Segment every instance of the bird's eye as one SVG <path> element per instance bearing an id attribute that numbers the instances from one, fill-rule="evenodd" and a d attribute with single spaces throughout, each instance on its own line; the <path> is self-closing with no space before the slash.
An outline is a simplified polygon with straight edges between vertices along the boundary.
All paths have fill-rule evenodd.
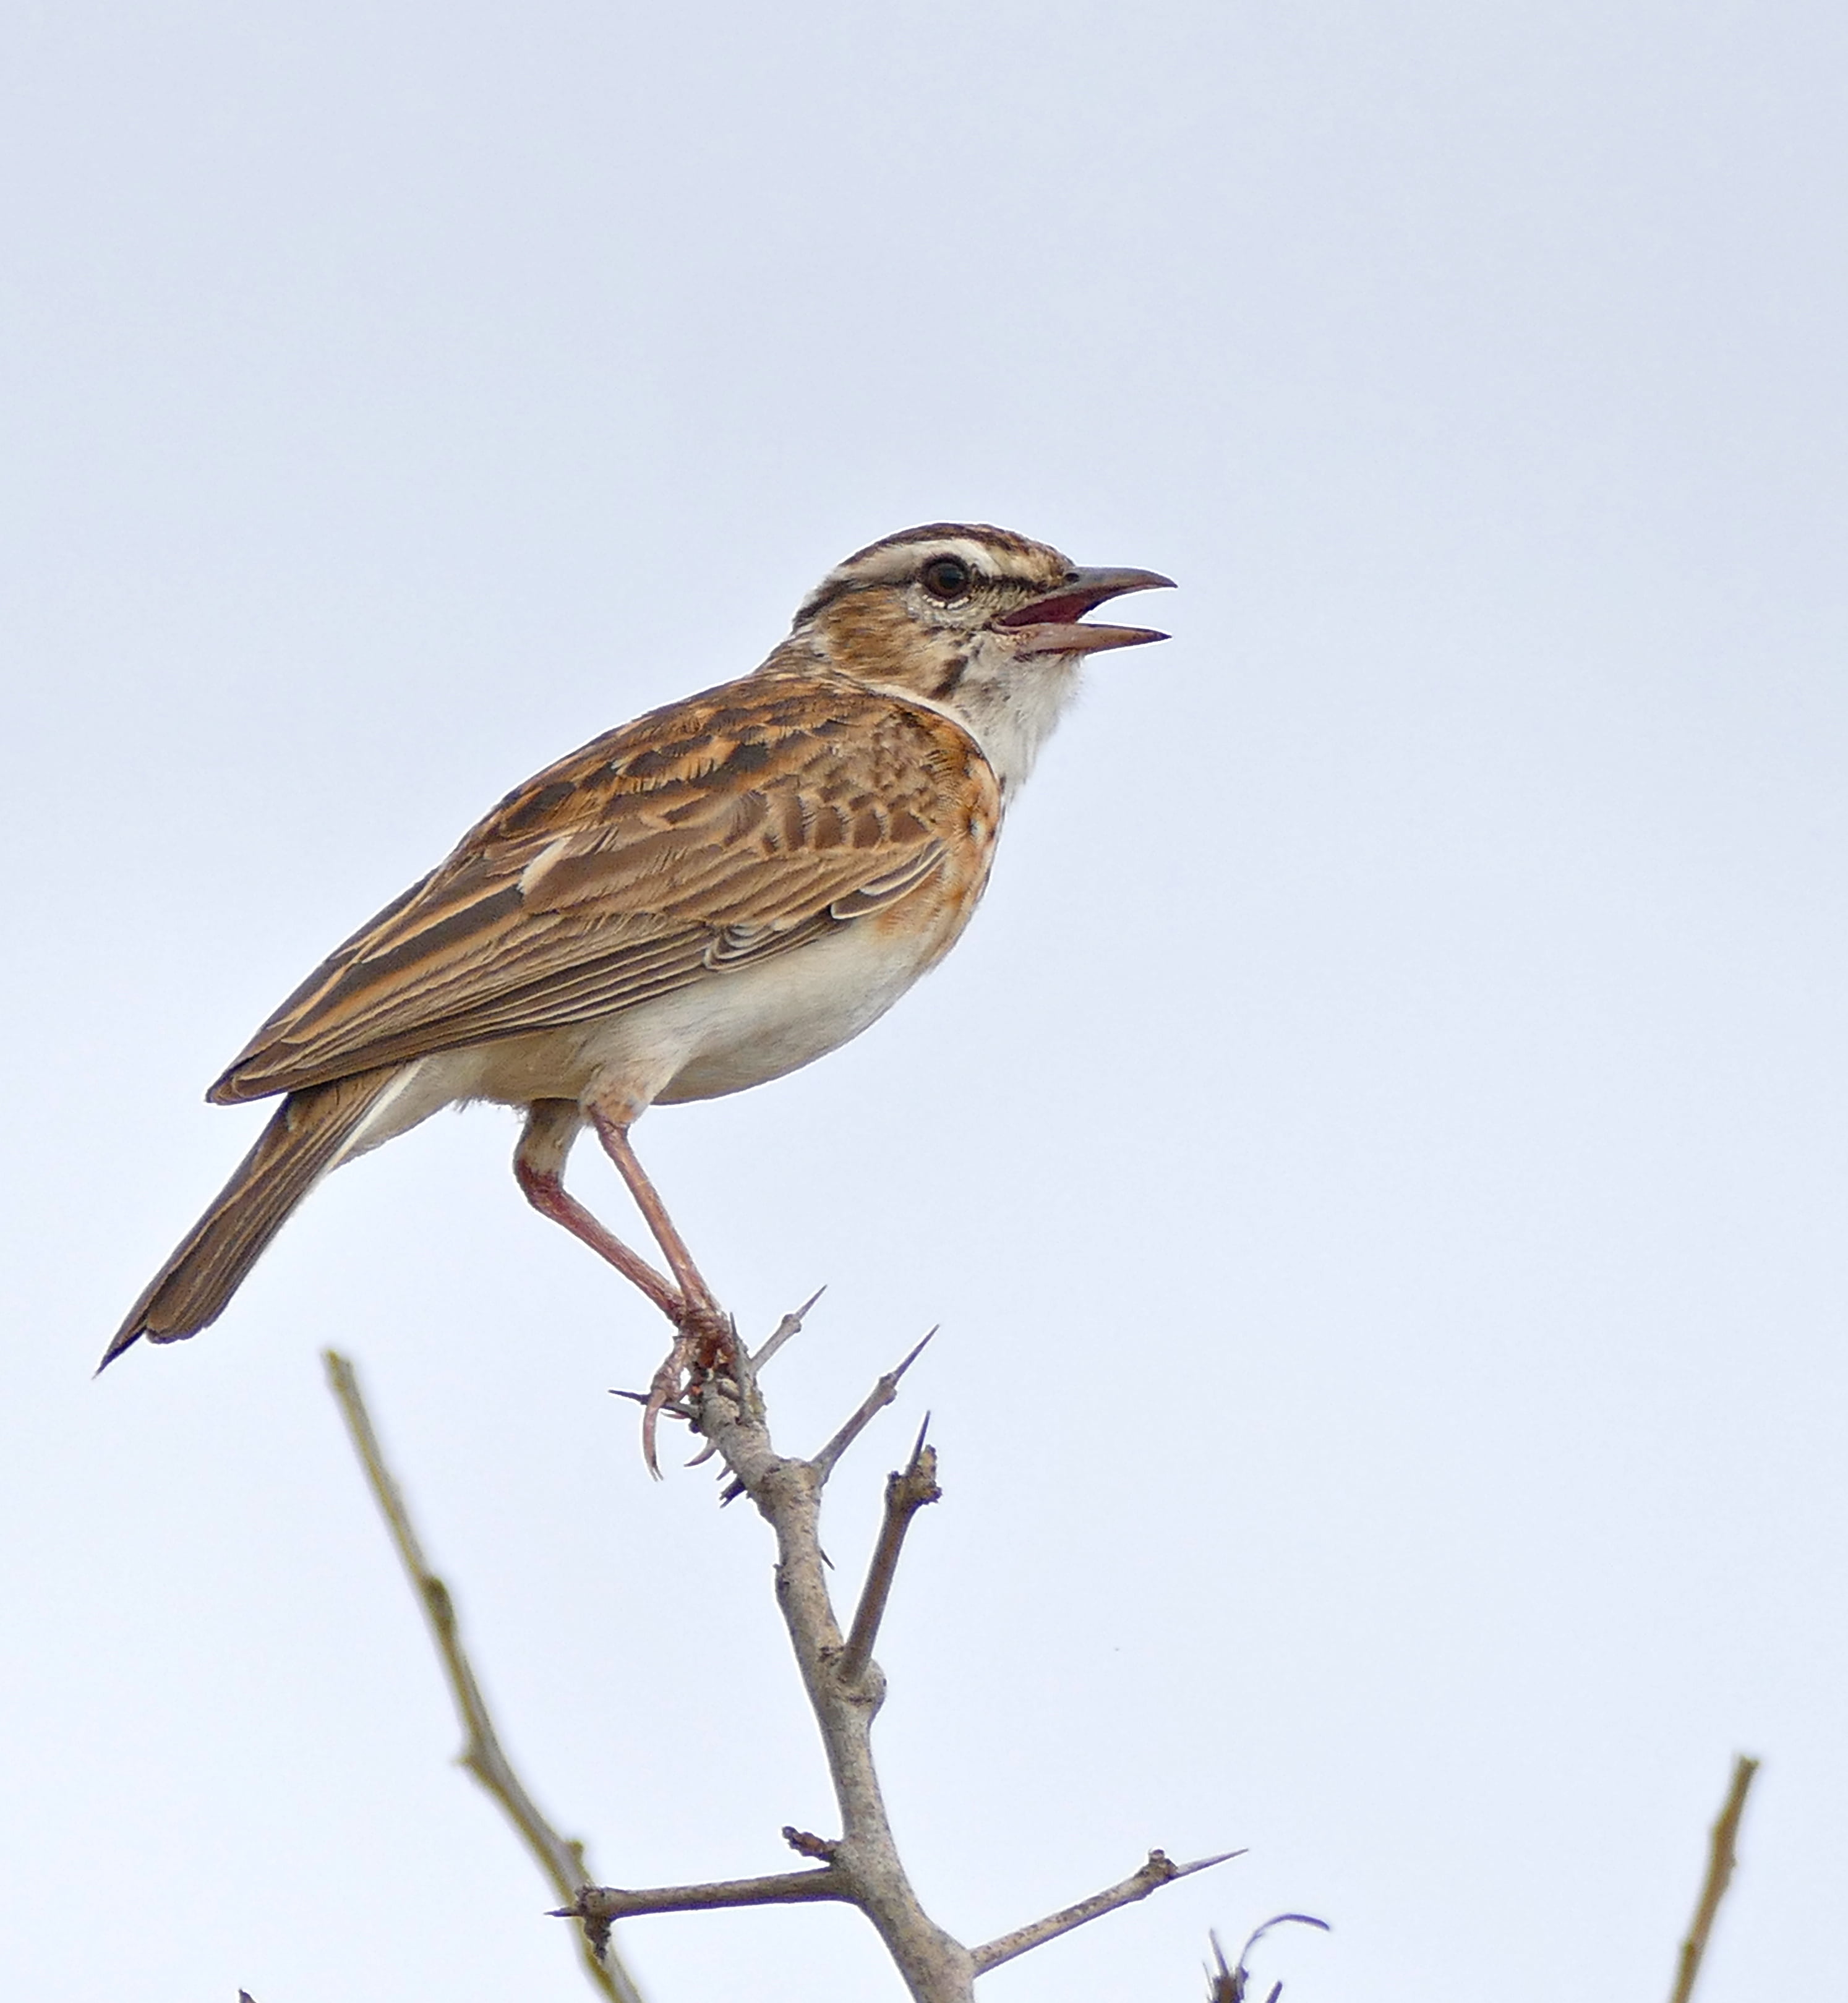
<path id="1" fill-rule="evenodd" d="M 972 580 L 971 572 L 967 565 L 954 557 L 940 557 L 924 565 L 920 579 L 926 589 L 935 597 L 947 603 L 967 595 Z"/>

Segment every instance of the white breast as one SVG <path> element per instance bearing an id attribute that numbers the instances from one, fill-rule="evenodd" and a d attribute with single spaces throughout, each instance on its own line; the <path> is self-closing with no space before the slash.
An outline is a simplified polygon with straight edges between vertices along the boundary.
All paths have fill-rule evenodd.
<path id="1" fill-rule="evenodd" d="M 446 1104 L 481 1099 L 520 1106 L 549 1097 L 583 1101 L 592 1094 L 628 1103 L 636 1114 L 649 1105 L 721 1096 L 782 1076 L 842 1046 L 880 1017 L 936 958 L 948 942 L 940 928 L 905 930 L 866 921 L 762 962 L 711 973 L 686 988 L 597 1019 L 413 1059 L 345 1155 L 364 1152 L 415 1125 Z"/>
<path id="2" fill-rule="evenodd" d="M 934 940 L 870 924 L 855 924 L 824 939 L 760 963 L 709 978 L 695 987 L 646 1006 L 649 1020 L 635 1029 L 661 1053 L 677 1047 L 681 1054 L 670 1077 L 653 1096 L 668 1103 L 723 1096 L 785 1075 L 840 1047 L 871 1025 L 915 982 L 934 957 Z M 625 1017 L 610 1026 L 618 1043 L 633 1036 Z"/>

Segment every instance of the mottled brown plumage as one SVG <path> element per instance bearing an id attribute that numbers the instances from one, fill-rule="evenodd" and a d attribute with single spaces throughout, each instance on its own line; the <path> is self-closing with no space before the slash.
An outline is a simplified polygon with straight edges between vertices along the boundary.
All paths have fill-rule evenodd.
<path id="1" fill-rule="evenodd" d="M 351 1072 L 490 1039 L 586 1022 L 803 943 L 927 890 L 933 876 L 961 903 L 979 897 L 1000 816 L 996 779 L 967 733 L 936 712 L 873 694 L 845 676 L 780 669 L 727 684 L 649 715 L 590 743 L 510 793 L 427 879 L 344 944 L 258 1031 L 208 1095 L 226 1104 L 301 1089 Z"/>
<path id="2" fill-rule="evenodd" d="M 220 1104 L 287 1095 L 260 1141 L 124 1322 L 105 1363 L 140 1337 L 173 1341 L 214 1320 L 277 1229 L 322 1174 L 455 1101 L 486 1098 L 527 1110 L 516 1170 L 527 1198 L 616 1265 L 677 1324 L 681 1340 L 658 1378 L 647 1428 L 684 1370 L 722 1354 L 728 1326 L 629 1146 L 628 1127 L 650 1103 L 721 1095 L 792 1071 L 859 1033 L 954 944 L 983 891 L 1004 810 L 1069 696 L 1084 654 L 1161 638 L 1150 631 L 1081 623 L 1104 599 L 1168 582 L 1148 572 L 1080 571 L 1051 548 L 997 529 L 937 523 L 873 544 L 831 573 L 800 609 L 791 634 L 754 674 L 665 707 L 593 741 L 508 795 L 437 869 L 338 949 L 268 1020 L 209 1092 Z M 564 1159 L 583 1124 L 597 1129 L 667 1260 L 671 1280 L 618 1241 L 563 1190 Z"/>

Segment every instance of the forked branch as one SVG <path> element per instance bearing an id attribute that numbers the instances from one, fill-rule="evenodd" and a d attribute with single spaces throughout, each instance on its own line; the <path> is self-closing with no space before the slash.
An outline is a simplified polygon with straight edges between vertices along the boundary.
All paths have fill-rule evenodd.
<path id="1" fill-rule="evenodd" d="M 853 1904 L 877 1929 L 916 2003 L 970 2003 L 977 1975 L 1221 1858 L 1178 1866 L 1157 1851 L 1124 1883 L 975 1951 L 958 1942 L 926 1914 L 903 1868 L 884 1807 L 871 1747 L 872 1725 L 885 1697 L 885 1678 L 870 1654 L 891 1592 L 906 1533 L 918 1510 L 939 1498 L 936 1456 L 921 1429 L 905 1469 L 889 1477 L 882 1528 L 849 1634 L 844 1638 L 832 1604 L 818 1533 L 821 1493 L 835 1466 L 879 1410 L 894 1400 L 899 1380 L 923 1348 L 922 1344 L 878 1382 L 855 1413 L 813 1459 L 785 1459 L 772 1444 L 756 1371 L 775 1344 L 766 1345 L 754 1360 L 740 1346 L 727 1377 L 703 1385 L 687 1397 L 693 1424 L 730 1475 L 724 1496 L 748 1494 L 777 1539 L 776 1598 L 821 1733 L 842 1825 L 838 1840 L 785 1833 L 799 1851 L 823 1861 L 820 1869 L 657 1891 L 590 1889 L 569 1910 L 593 1924 L 614 1915 L 821 1898 Z"/>
<path id="2" fill-rule="evenodd" d="M 885 1697 L 885 1678 L 872 1655 L 910 1524 L 920 1508 L 939 1499 L 936 1456 L 921 1428 L 906 1466 L 888 1478 L 884 1521 L 849 1635 L 843 1636 L 832 1604 L 818 1529 L 821 1495 L 831 1470 L 895 1391 L 924 1344 L 881 1378 L 849 1419 L 811 1460 L 784 1458 L 775 1450 L 756 1377 L 758 1367 L 799 1327 L 807 1307 L 785 1320 L 754 1358 L 739 1344 L 723 1377 L 696 1386 L 667 1410 L 690 1421 L 724 1466 L 724 1498 L 748 1494 L 776 1538 L 776 1597 L 822 1741 L 842 1823 L 838 1839 L 786 1829 L 785 1838 L 812 1866 L 762 1876 L 640 1889 L 590 1885 L 580 1845 L 559 1837 L 537 1809 L 506 1758 L 460 1638 L 453 1605 L 442 1581 L 430 1571 L 367 1414 L 351 1365 L 330 1351 L 326 1365 L 364 1469 L 431 1629 L 468 1741 L 463 1762 L 509 1814 L 561 1896 L 558 1915 L 579 1922 L 586 1969 L 604 1993 L 622 2003 L 640 2003 L 637 1991 L 608 1944 L 615 1920 L 662 1913 L 825 1901 L 853 1905 L 878 1931 L 915 2003 L 971 2003 L 977 1976 L 1178 1879 L 1226 1860 L 1221 1856 L 1178 1865 L 1159 1851 L 1123 1882 L 971 1951 L 926 1914 L 904 1869 L 885 1809 L 872 1751 L 871 1727 Z"/>

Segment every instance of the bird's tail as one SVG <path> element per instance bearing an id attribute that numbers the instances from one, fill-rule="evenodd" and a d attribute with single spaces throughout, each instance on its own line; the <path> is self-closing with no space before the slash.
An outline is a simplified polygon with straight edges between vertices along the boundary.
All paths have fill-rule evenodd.
<path id="1" fill-rule="evenodd" d="M 144 1334 L 157 1344 L 190 1337 L 217 1319 L 264 1250 L 315 1183 L 345 1157 L 366 1119 L 405 1068 L 390 1064 L 289 1094 L 225 1187 L 136 1303 L 112 1341 L 98 1369 L 105 1368 Z"/>

